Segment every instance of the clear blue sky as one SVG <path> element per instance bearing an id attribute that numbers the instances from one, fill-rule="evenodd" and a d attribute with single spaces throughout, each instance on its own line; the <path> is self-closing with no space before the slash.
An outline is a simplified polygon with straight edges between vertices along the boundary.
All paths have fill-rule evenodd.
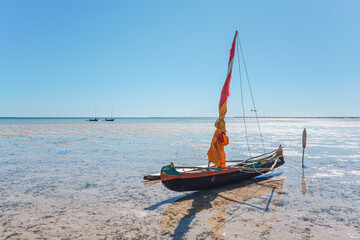
<path id="1" fill-rule="evenodd" d="M 27 117 L 33 116 L 50 117 L 93 116 L 95 107 L 99 116 L 108 116 L 113 108 L 116 117 L 162 117 L 217 116 L 217 109 L 221 88 L 226 76 L 228 53 L 235 30 L 239 31 L 257 107 L 260 116 L 360 116 L 360 0 L 287 1 L 238 1 L 68 1 L 29 1 L 5 0 L 0 2 L 0 116 Z M 233 80 L 227 116 L 242 115 L 238 74 L 236 70 Z M 246 105 L 250 106 L 250 99 L 246 98 Z"/>

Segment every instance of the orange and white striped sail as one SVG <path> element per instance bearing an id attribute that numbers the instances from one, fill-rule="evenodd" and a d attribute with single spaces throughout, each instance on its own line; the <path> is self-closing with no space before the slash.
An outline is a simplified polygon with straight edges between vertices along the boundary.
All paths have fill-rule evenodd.
<path id="1" fill-rule="evenodd" d="M 216 129 L 212 140 L 210 148 L 207 154 L 209 159 L 209 161 L 213 162 L 216 166 L 221 167 L 225 167 L 226 157 L 224 150 L 224 146 L 229 145 L 229 140 L 226 134 L 225 122 L 224 120 L 227 110 L 227 100 L 230 94 L 230 86 L 232 75 L 232 69 L 234 60 L 236 41 L 236 39 L 238 32 L 236 31 L 230 51 L 229 58 L 227 76 L 223 87 L 221 93 L 219 104 L 219 118 L 215 124 Z"/>

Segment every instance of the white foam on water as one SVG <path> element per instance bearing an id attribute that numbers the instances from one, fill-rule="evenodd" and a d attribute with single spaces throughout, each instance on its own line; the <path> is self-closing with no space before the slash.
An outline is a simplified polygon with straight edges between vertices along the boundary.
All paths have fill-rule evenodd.
<path id="1" fill-rule="evenodd" d="M 350 172 L 350 173 L 356 175 L 360 175 L 360 170 L 357 171 L 355 170 L 351 171 Z"/>

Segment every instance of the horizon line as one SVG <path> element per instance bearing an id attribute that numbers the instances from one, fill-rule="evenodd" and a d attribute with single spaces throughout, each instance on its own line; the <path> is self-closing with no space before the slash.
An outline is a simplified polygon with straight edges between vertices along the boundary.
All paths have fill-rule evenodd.
<path id="1" fill-rule="evenodd" d="M 262 116 L 257 118 L 294 118 L 305 119 L 317 118 L 332 119 L 330 118 L 339 119 L 360 119 L 360 117 L 356 116 Z M 84 116 L 86 117 L 0 117 L 0 119 L 86 119 L 95 118 L 93 117 L 88 117 Z M 219 118 L 213 116 L 201 117 L 197 116 L 193 117 L 181 117 L 175 116 L 177 117 L 112 117 L 115 119 L 157 119 L 180 118 L 178 119 L 185 118 Z M 244 118 L 243 116 L 233 116 L 231 117 L 226 117 L 229 118 Z M 101 119 L 110 118 L 107 116 L 105 117 L 97 117 L 97 119 Z M 257 117 L 250 116 L 244 117 L 246 118 L 255 118 Z"/>

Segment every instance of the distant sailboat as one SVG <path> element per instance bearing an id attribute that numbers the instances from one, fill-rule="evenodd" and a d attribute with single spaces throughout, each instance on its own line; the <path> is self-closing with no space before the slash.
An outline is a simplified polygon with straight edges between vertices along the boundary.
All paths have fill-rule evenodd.
<path id="1" fill-rule="evenodd" d="M 89 118 L 88 121 L 97 121 L 100 120 L 96 117 L 97 113 L 95 108 L 95 117 L 93 118 Z"/>
<path id="2" fill-rule="evenodd" d="M 111 117 L 109 118 L 105 118 L 105 121 L 114 121 L 113 114 L 113 109 L 111 112 Z"/>

